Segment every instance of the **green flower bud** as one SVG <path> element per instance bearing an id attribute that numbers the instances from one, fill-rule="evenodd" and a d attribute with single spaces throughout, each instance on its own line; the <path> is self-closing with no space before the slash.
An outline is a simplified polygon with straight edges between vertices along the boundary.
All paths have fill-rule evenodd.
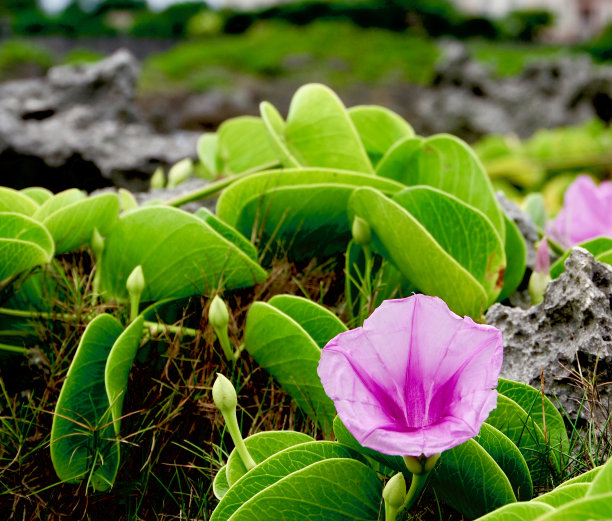
<path id="1" fill-rule="evenodd" d="M 382 493 L 385 504 L 385 508 L 389 510 L 389 508 L 398 510 L 402 507 L 405 499 L 407 489 L 405 479 L 402 473 L 396 473 L 386 484 Z"/>
<path id="2" fill-rule="evenodd" d="M 217 373 L 217 377 L 213 386 L 212 391 L 213 401 L 217 407 L 224 416 L 234 414 L 237 406 L 237 395 L 233 385 L 224 375 Z"/>
<path id="3" fill-rule="evenodd" d="M 369 224 L 363 219 L 355 215 L 351 228 L 354 242 L 360 245 L 368 245 L 371 241 L 371 229 Z"/>
<path id="4" fill-rule="evenodd" d="M 164 188 L 166 184 L 164 168 L 160 166 L 154 172 L 150 179 L 150 189 L 159 189 Z"/>
<path id="5" fill-rule="evenodd" d="M 126 282 L 126 286 L 130 299 L 130 320 L 133 321 L 138 315 L 140 300 L 143 291 L 144 291 L 146 284 L 144 274 L 141 266 L 139 264 L 130 274 Z"/>
<path id="6" fill-rule="evenodd" d="M 168 175 L 167 188 L 174 188 L 178 186 L 185 181 L 192 175 L 194 168 L 193 162 L 189 157 L 178 162 L 169 169 Z"/>
<path id="7" fill-rule="evenodd" d="M 227 307 L 224 301 L 217 295 L 213 299 L 210 306 L 209 311 L 208 319 L 211 324 L 214 328 L 227 328 L 229 323 L 229 315 Z"/>

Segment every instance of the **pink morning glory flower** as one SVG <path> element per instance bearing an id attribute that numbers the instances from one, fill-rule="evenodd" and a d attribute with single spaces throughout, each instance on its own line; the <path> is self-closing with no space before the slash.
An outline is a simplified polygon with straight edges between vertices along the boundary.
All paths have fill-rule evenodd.
<path id="1" fill-rule="evenodd" d="M 334 402 L 338 415 L 346 427 L 362 445 L 388 455 L 407 456 L 430 456 L 451 448 L 475 436 L 497 401 L 496 387 L 503 357 L 502 333 L 493 326 L 477 324 L 469 317 L 462 318 L 452 312 L 442 299 L 419 294 L 403 299 L 389 300 L 382 303 L 365 322 L 363 326 L 340 334 L 330 341 L 322 351 L 318 373 L 327 394 Z"/>
<path id="2" fill-rule="evenodd" d="M 562 208 L 555 219 L 549 223 L 547 230 L 549 235 L 567 248 L 586 240 L 601 236 L 612 237 L 612 183 L 605 181 L 597 186 L 589 176 L 583 175 L 577 178 L 567 190 L 564 197 L 564 203 Z"/>

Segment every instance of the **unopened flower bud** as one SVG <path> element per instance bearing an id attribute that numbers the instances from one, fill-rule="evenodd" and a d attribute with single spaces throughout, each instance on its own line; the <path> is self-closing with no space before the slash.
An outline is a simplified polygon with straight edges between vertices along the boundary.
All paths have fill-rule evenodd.
<path id="1" fill-rule="evenodd" d="M 171 167 L 168 174 L 167 188 L 174 188 L 178 186 L 185 181 L 192 175 L 194 168 L 193 162 L 189 157 L 178 162 Z"/>
<path id="2" fill-rule="evenodd" d="M 138 315 L 140 299 L 146 285 L 144 274 L 141 265 L 137 265 L 133 270 L 127 279 L 126 284 L 130 300 L 130 320 L 133 321 Z"/>
<path id="3" fill-rule="evenodd" d="M 224 416 L 235 413 L 237 405 L 237 395 L 233 385 L 224 375 L 217 373 L 217 377 L 213 385 L 212 392 L 213 401 L 217 407 Z"/>
<path id="4" fill-rule="evenodd" d="M 160 189 L 165 187 L 166 182 L 165 177 L 165 173 L 163 167 L 159 166 L 154 172 L 150 179 L 150 189 Z"/>
<path id="5" fill-rule="evenodd" d="M 533 305 L 536 305 L 542 302 L 544 293 L 549 282 L 552 280 L 549 273 L 550 267 L 550 257 L 547 239 L 543 238 L 540 242 L 537 249 L 535 267 L 529 281 L 528 288 L 529 294 Z"/>
<path id="6" fill-rule="evenodd" d="M 401 472 L 394 475 L 386 484 L 382 493 L 385 504 L 385 508 L 386 512 L 395 510 L 395 512 L 402 508 L 406 495 L 406 483 L 403 475 Z"/>
<path id="7" fill-rule="evenodd" d="M 363 245 L 368 245 L 371 241 L 371 229 L 369 224 L 365 220 L 358 216 L 355 216 L 353 220 L 351 231 L 352 231 L 353 239 L 356 244 Z"/>
<path id="8" fill-rule="evenodd" d="M 224 301 L 217 295 L 213 299 L 210 306 L 208 315 L 209 321 L 214 328 L 227 328 L 229 321 L 229 315 L 227 307 Z"/>

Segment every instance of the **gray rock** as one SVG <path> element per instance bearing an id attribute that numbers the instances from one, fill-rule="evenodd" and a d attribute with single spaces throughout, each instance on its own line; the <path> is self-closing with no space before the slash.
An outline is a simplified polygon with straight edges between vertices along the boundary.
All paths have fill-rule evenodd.
<path id="1" fill-rule="evenodd" d="M 165 135 L 154 132 L 144 122 L 134 107 L 133 101 L 139 68 L 135 59 L 125 51 L 119 51 L 107 59 L 92 65 L 82 66 L 65 66 L 52 68 L 44 79 L 10 82 L 0 85 L 0 169 L 3 185 L 19 188 L 34 185 L 46 186 L 56 191 L 74 186 L 89 190 L 113 184 L 135 190 L 147 189 L 149 177 L 159 165 L 166 167 L 186 157 L 195 157 L 199 133 L 187 132 Z"/>
<path id="2" fill-rule="evenodd" d="M 504 361 L 501 373 L 502 377 L 540 387 L 540 371 L 543 375 L 545 392 L 551 396 L 555 396 L 570 416 L 577 415 L 584 390 L 576 375 L 582 375 L 589 383 L 595 379 L 598 384 L 612 381 L 612 268 L 608 265 L 597 262 L 590 253 L 581 248 L 575 247 L 565 263 L 565 272 L 547 286 L 543 302 L 526 310 L 496 304 L 490 308 L 486 315 L 486 322 L 502 329 L 504 342 Z M 597 389 L 597 403 L 586 400 L 580 414 L 584 418 L 594 417 L 600 421 L 609 407 L 612 393 L 612 385 L 603 385 Z"/>

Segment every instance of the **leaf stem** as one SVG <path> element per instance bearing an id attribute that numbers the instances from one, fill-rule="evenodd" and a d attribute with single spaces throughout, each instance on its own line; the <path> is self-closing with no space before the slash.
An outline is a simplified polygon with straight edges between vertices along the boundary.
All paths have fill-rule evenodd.
<path id="1" fill-rule="evenodd" d="M 4 351 L 12 353 L 22 354 L 23 355 L 27 355 L 28 351 L 28 349 L 26 348 L 15 346 L 4 344 L 0 344 L 0 351 Z"/>
<path id="2" fill-rule="evenodd" d="M 158 322 L 145 321 L 143 326 L 153 334 L 168 332 L 195 337 L 199 334 L 199 330 L 194 329 L 181 326 L 176 326 L 158 323 Z"/>

